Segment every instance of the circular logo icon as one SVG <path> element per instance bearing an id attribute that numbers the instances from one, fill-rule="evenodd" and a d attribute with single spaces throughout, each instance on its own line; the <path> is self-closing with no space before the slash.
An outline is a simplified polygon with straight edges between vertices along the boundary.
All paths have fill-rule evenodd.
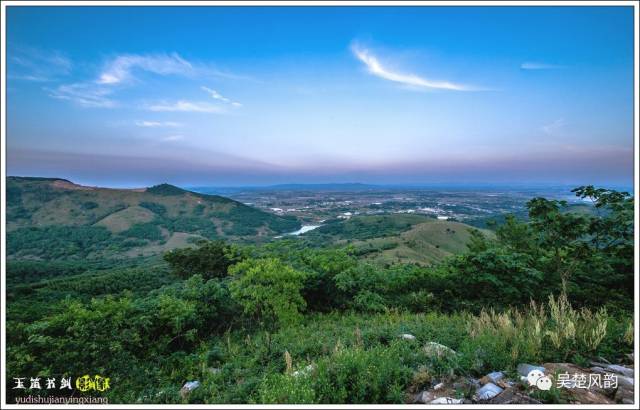
<path id="1" fill-rule="evenodd" d="M 539 378 L 544 377 L 544 373 L 541 370 L 537 369 L 533 369 L 528 373 L 527 378 L 528 382 L 530 386 L 534 386 Z"/>
<path id="2" fill-rule="evenodd" d="M 552 386 L 552 382 L 550 378 L 546 376 L 541 376 L 543 377 L 538 378 L 536 382 L 536 386 L 541 390 L 547 391 L 550 390 Z"/>

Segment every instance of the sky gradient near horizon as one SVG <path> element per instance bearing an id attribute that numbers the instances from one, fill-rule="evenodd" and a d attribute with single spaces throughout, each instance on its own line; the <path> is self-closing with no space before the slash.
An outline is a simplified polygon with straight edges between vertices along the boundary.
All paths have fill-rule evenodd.
<path id="1" fill-rule="evenodd" d="M 112 186 L 140 186 L 168 182 L 180 185 L 258 185 L 286 183 L 355 182 L 387 184 L 472 183 L 521 184 L 533 183 L 633 185 L 633 8 L 627 7 L 9 7 L 7 13 L 7 175 L 63 177 L 84 184 Z"/>

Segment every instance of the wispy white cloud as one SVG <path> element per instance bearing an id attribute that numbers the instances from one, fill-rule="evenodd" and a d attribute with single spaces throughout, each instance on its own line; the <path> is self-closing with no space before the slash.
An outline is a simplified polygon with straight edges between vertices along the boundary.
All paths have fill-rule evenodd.
<path id="1" fill-rule="evenodd" d="M 192 112 L 215 113 L 221 114 L 225 112 L 222 107 L 205 102 L 195 101 L 180 100 L 175 102 L 161 102 L 144 106 L 143 108 L 152 111 L 163 112 L 161 111 L 174 112 Z"/>
<path id="2" fill-rule="evenodd" d="M 45 50 L 37 48 L 20 46 L 21 47 L 11 46 L 8 52 L 9 74 L 9 79 L 39 82 L 45 82 L 54 80 L 57 78 L 69 75 L 73 67 L 72 61 L 62 52 L 55 50 Z"/>
<path id="3" fill-rule="evenodd" d="M 372 54 L 370 50 L 366 49 L 354 44 L 352 47 L 352 51 L 359 60 L 364 63 L 370 73 L 384 79 L 406 85 L 412 87 L 431 89 L 440 89 L 460 91 L 477 91 L 481 89 L 447 81 L 441 81 L 433 80 L 413 74 L 396 72 L 384 66 L 377 57 Z"/>
<path id="4" fill-rule="evenodd" d="M 220 70 L 210 63 L 198 61 L 188 61 L 175 52 L 168 54 L 126 54 L 118 55 L 107 61 L 99 75 L 96 82 L 103 84 L 119 84 L 135 80 L 135 71 L 142 71 L 164 76 L 169 75 L 177 75 L 186 77 L 201 78 L 217 77 L 222 78 L 240 80 L 251 80 L 248 77 L 225 71 Z"/>
<path id="5" fill-rule="evenodd" d="M 121 55 L 116 57 L 107 63 L 104 69 L 100 74 L 96 82 L 100 84 L 117 84 L 133 80 L 134 79 L 133 72 L 135 69 L 149 72 L 160 75 L 188 75 L 192 73 L 193 69 L 192 64 L 185 60 L 176 53 L 168 54 L 147 55 Z"/>
<path id="6" fill-rule="evenodd" d="M 547 70 L 560 69 L 565 68 L 565 66 L 538 62 L 525 62 L 521 64 L 520 68 L 524 70 Z"/>
<path id="7" fill-rule="evenodd" d="M 213 98 L 230 104 L 231 100 L 225 97 L 220 94 L 215 90 L 212 89 L 202 85 L 201 89 L 206 92 Z"/>
<path id="8" fill-rule="evenodd" d="M 143 120 L 141 121 L 137 121 L 136 120 L 135 125 L 139 127 L 178 127 L 182 126 L 182 124 L 177 122 L 166 121 L 162 122 L 156 121 L 151 121 Z"/>
<path id="9" fill-rule="evenodd" d="M 229 104 L 235 107 L 241 107 L 242 105 L 241 103 L 233 101 L 228 98 L 225 97 L 219 93 L 217 91 L 205 86 L 201 86 L 201 89 L 209 94 L 212 98 L 223 102 L 227 104 Z"/>
<path id="10" fill-rule="evenodd" d="M 144 72 L 151 73 L 162 76 L 175 75 L 191 78 L 202 78 L 219 77 L 231 79 L 241 79 L 245 78 L 227 72 L 219 71 L 210 64 L 199 62 L 194 63 L 186 60 L 176 53 L 168 54 L 124 54 L 115 56 L 105 63 L 101 71 L 91 80 L 64 85 L 54 89 L 47 89 L 51 97 L 59 99 L 70 100 L 86 107 L 96 107 L 109 108 L 117 106 L 116 101 L 108 97 L 122 86 L 129 86 L 141 79 L 140 74 Z M 152 111 L 184 111 L 218 113 L 224 111 L 222 107 L 202 102 L 193 102 L 181 100 L 174 103 L 161 103 L 144 107 Z M 207 89 L 211 96 L 219 101 L 234 107 L 243 106 L 238 102 L 232 101 L 211 89 Z M 41 78 L 31 74 L 27 79 L 36 81 Z M 145 126 L 162 126 L 155 124 Z M 58 63 L 63 65 L 63 59 Z"/>
<path id="11" fill-rule="evenodd" d="M 114 92 L 114 86 L 135 80 L 133 70 L 141 70 L 161 75 L 179 74 L 187 76 L 192 68 L 190 63 L 180 57 L 177 53 L 168 54 L 149 55 L 120 55 L 108 62 L 103 70 L 94 81 L 87 81 L 61 85 L 54 89 L 45 89 L 51 97 L 59 99 L 72 101 L 84 107 L 112 108 L 118 105 L 111 96 Z M 63 65 L 63 59 L 58 63 Z"/>
<path id="12" fill-rule="evenodd" d="M 548 135 L 556 135 L 560 133 L 564 128 L 566 126 L 566 122 L 564 119 L 560 118 L 561 119 L 557 119 L 552 122 L 548 124 L 543 125 L 541 128 L 544 133 Z"/>
<path id="13" fill-rule="evenodd" d="M 71 101 L 81 106 L 86 107 L 112 108 L 118 105 L 110 96 L 113 90 L 91 83 L 75 83 L 71 84 L 61 85 L 54 89 L 44 88 L 50 97 L 58 99 Z"/>

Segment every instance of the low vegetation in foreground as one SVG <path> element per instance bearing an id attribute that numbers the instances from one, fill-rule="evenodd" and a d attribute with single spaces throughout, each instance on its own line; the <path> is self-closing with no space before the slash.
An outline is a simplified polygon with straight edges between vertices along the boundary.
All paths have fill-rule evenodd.
<path id="1" fill-rule="evenodd" d="M 479 402 L 475 383 L 490 372 L 500 371 L 517 381 L 519 364 L 569 363 L 586 367 L 593 360 L 624 364 L 633 349 L 633 200 L 628 194 L 582 186 L 574 191 L 578 196 L 593 199 L 597 213 L 571 213 L 563 202 L 536 197 L 528 203 L 529 222 L 509 218 L 490 235 L 472 230 L 464 253 L 448 255 L 427 267 L 418 263 L 386 263 L 361 257 L 363 242 L 314 244 L 293 239 L 254 245 L 205 240 L 194 247 L 173 250 L 164 254 L 164 260 L 75 270 L 61 262 L 32 261 L 32 267 L 15 263 L 8 276 L 17 277 L 16 269 L 30 281 L 13 281 L 8 291 L 7 356 L 7 394 L 15 395 L 10 377 L 44 375 L 55 377 L 96 373 L 111 377 L 111 387 L 105 394 L 112 403 L 406 403 L 444 383 L 447 398 Z M 517 390 L 544 404 L 580 401 L 564 389 L 535 393 L 520 386 Z M 622 400 L 609 391 L 608 401 Z"/>

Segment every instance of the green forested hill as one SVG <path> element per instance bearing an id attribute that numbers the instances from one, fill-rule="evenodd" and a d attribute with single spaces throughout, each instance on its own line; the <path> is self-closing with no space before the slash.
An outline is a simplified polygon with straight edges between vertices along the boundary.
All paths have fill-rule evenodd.
<path id="1" fill-rule="evenodd" d="M 310 241 L 325 244 L 352 244 L 357 254 L 366 259 L 387 265 L 401 263 L 417 263 L 423 265 L 428 265 L 439 262 L 449 256 L 462 253 L 466 251 L 471 238 L 471 232 L 477 230 L 490 240 L 496 237 L 492 231 L 477 228 L 460 222 L 445 220 L 438 220 L 429 216 L 410 214 L 379 215 L 356 216 L 346 220 L 331 220 L 321 227 L 305 235 Z"/>
<path id="2" fill-rule="evenodd" d="M 199 239 L 227 239 L 254 241 L 300 228 L 297 219 L 270 214 L 224 197 L 195 193 L 167 184 L 138 189 L 113 189 L 82 186 L 63 179 L 49 178 L 7 177 L 7 212 L 8 252 L 11 257 L 38 259 L 95 258 L 108 256 L 131 257 L 157 254 L 173 248 L 184 246 Z"/>

